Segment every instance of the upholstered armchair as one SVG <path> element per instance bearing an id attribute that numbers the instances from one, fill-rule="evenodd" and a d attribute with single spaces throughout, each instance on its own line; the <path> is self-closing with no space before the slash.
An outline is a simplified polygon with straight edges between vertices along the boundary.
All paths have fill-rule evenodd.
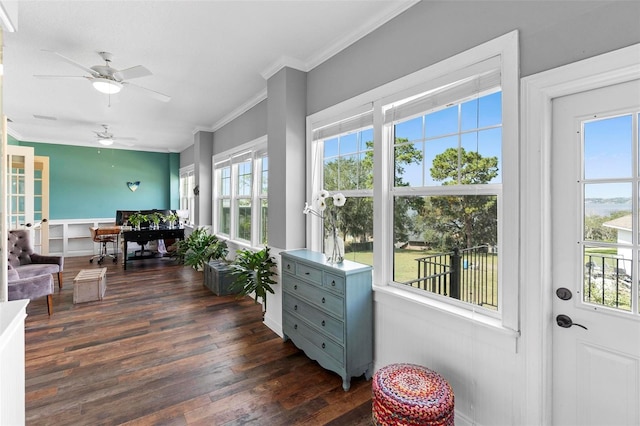
<path id="1" fill-rule="evenodd" d="M 49 315 L 53 314 L 52 296 L 54 289 L 53 275 L 49 273 L 46 273 L 22 279 L 16 269 L 9 264 L 8 269 L 8 300 L 12 300 L 27 299 L 32 300 L 47 296 L 47 306 Z"/>
<path id="2" fill-rule="evenodd" d="M 8 262 L 16 271 L 20 278 L 29 278 L 46 274 L 57 274 L 59 288 L 62 289 L 63 285 L 63 278 L 62 274 L 63 270 L 64 258 L 60 256 L 46 256 L 34 253 L 31 247 L 29 239 L 29 232 L 22 230 L 11 230 L 8 235 Z"/>

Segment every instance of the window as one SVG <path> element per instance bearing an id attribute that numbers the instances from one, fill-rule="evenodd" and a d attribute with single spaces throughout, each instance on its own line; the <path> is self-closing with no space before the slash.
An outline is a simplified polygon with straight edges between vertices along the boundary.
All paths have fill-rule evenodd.
<path id="1" fill-rule="evenodd" d="M 503 239 L 503 235 L 518 235 L 518 97 L 517 36 L 514 32 L 308 117 L 310 132 L 310 192 L 325 188 L 331 193 L 342 192 L 352 203 L 345 226 L 345 244 L 354 243 L 347 258 L 374 265 L 374 282 L 377 289 L 395 295 L 404 294 L 407 298 L 429 306 L 448 306 L 451 311 L 472 319 L 480 315 L 499 320 L 491 323 L 517 330 L 518 238 Z M 321 250 L 322 225 L 318 219 L 309 218 L 311 249 Z"/>
<path id="2" fill-rule="evenodd" d="M 501 197 L 502 120 L 501 95 L 499 88 L 499 72 L 449 86 L 444 91 L 436 90 L 405 104 L 393 105 L 385 112 L 388 142 L 392 146 L 394 170 L 392 191 L 393 199 L 393 281 L 408 286 L 493 310 L 498 310 L 498 207 Z M 406 111 L 418 111 L 420 105 L 428 109 L 415 116 L 406 117 Z M 442 105 L 433 97 L 443 98 L 446 103 Z"/>
<path id="3" fill-rule="evenodd" d="M 188 211 L 188 218 L 186 218 L 186 222 L 191 225 L 194 224 L 195 202 L 195 195 L 193 191 L 195 186 L 195 181 L 194 166 L 193 165 L 180 169 L 180 183 L 179 187 L 180 199 L 180 210 Z"/>
<path id="4" fill-rule="evenodd" d="M 314 164 L 321 172 L 310 198 L 323 189 L 328 191 L 332 195 L 339 192 L 346 196 L 345 205 L 336 209 L 336 225 L 338 233 L 345 243 L 345 258 L 351 260 L 371 265 L 373 261 L 373 145 L 372 111 L 368 111 L 338 122 L 316 127 L 313 132 L 315 152 L 320 153 Z M 317 220 L 316 225 L 316 235 L 314 239 L 317 243 L 316 250 L 324 251 L 324 245 L 330 231 L 328 223 L 321 224 Z"/>
<path id="5" fill-rule="evenodd" d="M 245 145 L 233 151 L 214 156 L 214 198 L 213 202 L 214 210 L 214 224 L 215 232 L 232 240 L 251 246 L 266 245 L 267 241 L 268 185 L 268 159 L 266 151 L 266 138 L 265 140 Z"/>

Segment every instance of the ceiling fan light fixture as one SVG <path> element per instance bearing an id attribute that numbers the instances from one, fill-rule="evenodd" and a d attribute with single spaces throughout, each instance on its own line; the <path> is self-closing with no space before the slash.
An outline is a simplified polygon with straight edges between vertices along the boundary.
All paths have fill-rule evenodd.
<path id="1" fill-rule="evenodd" d="M 104 138 L 99 140 L 99 143 L 105 146 L 109 146 L 113 144 L 113 139 L 109 138 Z"/>
<path id="2" fill-rule="evenodd" d="M 116 81 L 107 79 L 105 78 L 97 77 L 92 80 L 93 87 L 100 92 L 106 94 L 115 94 L 119 92 L 122 88 L 122 84 Z"/>

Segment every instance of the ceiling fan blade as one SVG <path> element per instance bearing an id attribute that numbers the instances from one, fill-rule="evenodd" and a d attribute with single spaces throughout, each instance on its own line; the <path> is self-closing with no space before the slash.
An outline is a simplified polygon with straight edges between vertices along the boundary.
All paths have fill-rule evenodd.
<path id="1" fill-rule="evenodd" d="M 141 91 L 154 98 L 160 101 L 165 102 L 169 102 L 171 99 L 171 97 L 167 95 L 161 93 L 141 86 L 128 82 L 123 81 L 122 84 Z"/>
<path id="2" fill-rule="evenodd" d="M 114 138 L 115 143 L 121 145 L 129 147 L 131 147 L 135 146 L 135 144 L 128 142 L 121 142 L 122 138 Z"/>
<path id="3" fill-rule="evenodd" d="M 98 76 L 99 74 L 95 71 L 90 68 L 83 65 L 57 52 L 44 49 L 42 49 L 42 51 L 54 54 L 66 62 L 74 66 L 83 70 L 93 76 Z"/>
<path id="4" fill-rule="evenodd" d="M 68 78 L 75 79 L 81 79 L 79 78 L 86 79 L 90 77 L 82 76 L 74 76 L 54 75 L 34 75 L 35 78 L 46 79 L 64 79 Z"/>
<path id="5" fill-rule="evenodd" d="M 133 137 L 114 137 L 114 140 L 120 141 L 124 140 L 129 141 L 137 141 L 137 138 Z"/>
<path id="6" fill-rule="evenodd" d="M 115 76 L 121 80 L 128 80 L 152 75 L 151 71 L 143 66 L 139 65 L 127 69 L 121 70 L 115 73 Z"/>

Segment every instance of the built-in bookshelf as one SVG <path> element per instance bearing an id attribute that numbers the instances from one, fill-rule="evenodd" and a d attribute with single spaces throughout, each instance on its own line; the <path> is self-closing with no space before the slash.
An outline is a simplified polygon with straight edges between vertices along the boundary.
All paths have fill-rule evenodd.
<path id="1" fill-rule="evenodd" d="M 89 256 L 99 252 L 99 243 L 94 242 L 90 230 L 91 227 L 109 226 L 114 224 L 114 218 L 101 218 L 97 219 L 76 219 L 54 220 L 49 221 L 49 254 L 68 257 L 83 256 Z"/>

